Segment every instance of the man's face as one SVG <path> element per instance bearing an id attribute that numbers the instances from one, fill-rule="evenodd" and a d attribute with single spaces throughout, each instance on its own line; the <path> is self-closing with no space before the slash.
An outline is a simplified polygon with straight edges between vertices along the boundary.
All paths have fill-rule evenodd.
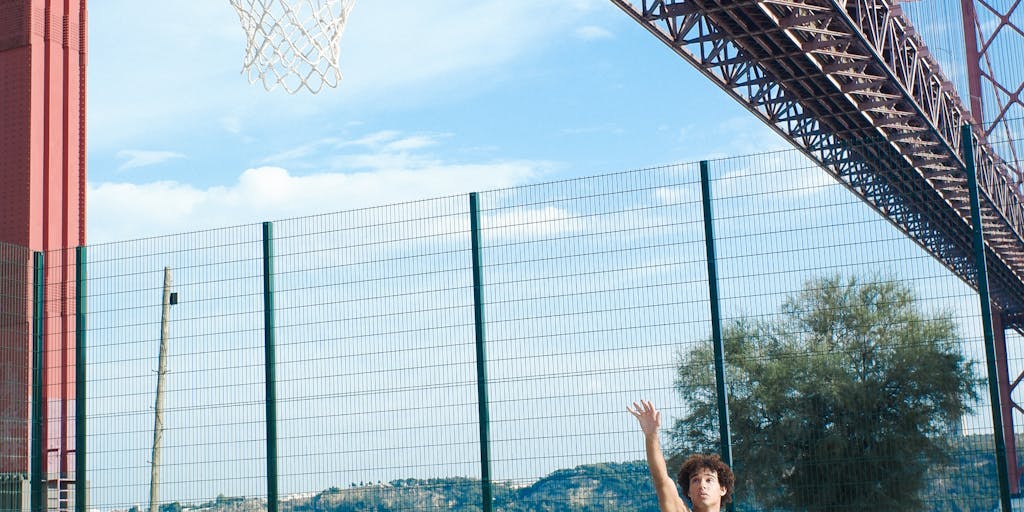
<path id="1" fill-rule="evenodd" d="M 695 510 L 699 512 L 706 511 L 720 510 L 722 497 L 726 494 L 727 489 L 721 486 L 718 480 L 717 474 L 709 469 L 703 468 L 691 475 L 688 488 L 688 495 L 692 503 Z"/>

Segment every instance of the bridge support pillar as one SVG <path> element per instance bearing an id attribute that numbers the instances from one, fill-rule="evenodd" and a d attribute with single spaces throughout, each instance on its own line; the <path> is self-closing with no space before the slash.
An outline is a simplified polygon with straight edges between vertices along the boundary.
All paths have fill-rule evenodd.
<path id="1" fill-rule="evenodd" d="M 0 241 L 47 254 L 47 278 L 44 311 L 44 372 L 41 402 L 43 455 L 41 473 L 64 497 L 68 479 L 75 474 L 75 309 L 74 248 L 85 245 L 85 121 L 87 23 L 86 0 L 0 0 L 0 183 Z M 31 394 L 29 319 L 30 290 L 28 286 L 0 293 L 0 315 L 17 321 L 0 340 L 0 479 L 29 472 L 30 411 L 28 398 Z M 13 269 L 31 268 L 31 260 L 7 263 Z M 65 510 L 71 502 L 60 498 L 53 507 Z M 27 283 L 31 274 L 26 272 L 10 281 Z"/>
<path id="2" fill-rule="evenodd" d="M 1020 492 L 1022 468 L 1017 456 L 1016 439 L 1013 418 L 1014 409 L 1024 411 L 1013 399 L 1012 393 L 1024 376 L 1024 374 L 1019 375 L 1011 382 L 1010 378 L 1005 333 L 1005 319 L 1003 313 L 994 311 L 992 317 L 993 330 L 996 353 L 996 363 L 999 383 L 1000 407 L 1002 411 L 1002 424 L 997 431 L 1002 435 L 1006 449 L 1006 460 L 1010 489 L 1010 493 L 1015 496 L 1019 496 Z"/>

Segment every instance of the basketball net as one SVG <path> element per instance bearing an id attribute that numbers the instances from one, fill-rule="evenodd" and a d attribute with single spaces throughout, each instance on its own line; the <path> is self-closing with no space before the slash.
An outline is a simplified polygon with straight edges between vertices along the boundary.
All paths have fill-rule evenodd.
<path id="1" fill-rule="evenodd" d="M 247 39 L 247 48 L 242 72 L 247 75 L 250 83 L 262 82 L 266 90 L 270 91 L 280 86 L 292 94 L 304 87 L 315 95 L 325 86 L 336 87 L 342 78 L 339 66 L 340 40 L 355 0 L 229 0 L 238 15 Z"/>

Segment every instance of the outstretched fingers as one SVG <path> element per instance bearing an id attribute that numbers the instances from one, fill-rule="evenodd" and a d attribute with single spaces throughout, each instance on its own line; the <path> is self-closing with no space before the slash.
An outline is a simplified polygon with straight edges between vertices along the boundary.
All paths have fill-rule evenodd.
<path id="1" fill-rule="evenodd" d="M 634 416 L 638 416 L 646 414 L 650 414 L 656 412 L 656 410 L 650 401 L 640 400 L 639 405 L 637 402 L 633 402 L 632 409 L 628 407 L 627 408 Z"/>
<path id="2" fill-rule="evenodd" d="M 638 402 L 634 402 L 631 407 L 627 407 L 627 411 L 635 417 L 639 422 L 643 431 L 648 432 L 656 431 L 660 424 L 660 411 L 657 410 L 650 401 L 642 400 Z"/>
<path id="3" fill-rule="evenodd" d="M 627 411 L 632 415 L 637 418 L 638 418 L 643 414 L 643 410 L 636 402 L 632 402 L 632 407 L 627 406 Z"/>

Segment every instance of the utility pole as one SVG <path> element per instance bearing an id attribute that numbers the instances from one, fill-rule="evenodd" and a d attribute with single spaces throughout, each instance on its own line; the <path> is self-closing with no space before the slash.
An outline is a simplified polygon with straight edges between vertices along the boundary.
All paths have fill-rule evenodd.
<path id="1" fill-rule="evenodd" d="M 159 351 L 157 389 L 156 396 L 154 433 L 152 450 L 149 512 L 158 512 L 159 488 L 159 476 L 162 434 L 164 430 L 163 422 L 164 390 L 165 378 L 167 371 L 166 356 L 169 333 L 169 313 L 172 302 L 171 285 L 171 271 L 169 267 L 164 267 L 164 280 L 162 300 L 161 331 Z"/>

